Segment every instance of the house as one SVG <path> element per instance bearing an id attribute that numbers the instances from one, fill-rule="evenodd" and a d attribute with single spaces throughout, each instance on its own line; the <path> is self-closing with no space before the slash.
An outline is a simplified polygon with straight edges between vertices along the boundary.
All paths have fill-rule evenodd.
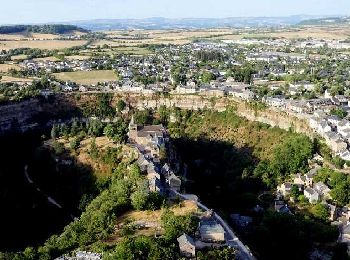
<path id="1" fill-rule="evenodd" d="M 171 172 L 169 176 L 167 176 L 167 182 L 170 188 L 175 190 L 178 191 L 180 190 L 181 186 L 181 179 L 175 175 L 175 174 Z"/>
<path id="2" fill-rule="evenodd" d="M 275 204 L 274 207 L 276 212 L 286 214 L 292 214 L 288 206 L 283 200 L 277 200 L 279 199 L 275 200 Z"/>
<path id="3" fill-rule="evenodd" d="M 237 226 L 242 228 L 247 226 L 253 222 L 252 217 L 240 215 L 241 214 L 231 214 L 230 217 L 233 223 Z"/>
<path id="4" fill-rule="evenodd" d="M 195 244 L 193 238 L 184 233 L 184 234 L 177 238 L 178 243 L 180 251 L 181 256 L 187 257 L 190 258 L 195 257 L 196 251 Z"/>
<path id="5" fill-rule="evenodd" d="M 137 160 L 137 163 L 140 168 L 141 172 L 145 172 L 147 170 L 149 163 L 145 157 L 142 153 L 139 153 L 139 156 Z"/>
<path id="6" fill-rule="evenodd" d="M 223 227 L 218 223 L 214 220 L 201 220 L 199 224 L 199 230 L 201 238 L 202 241 L 209 242 L 224 242 L 225 240 L 225 231 Z"/>
<path id="7" fill-rule="evenodd" d="M 329 190 L 328 186 L 321 182 L 317 182 L 319 183 L 314 184 L 314 190 L 316 190 L 320 196 L 321 195 L 324 199 L 329 198 L 330 198 L 330 188 Z"/>
<path id="8" fill-rule="evenodd" d="M 157 157 L 160 151 L 160 147 L 165 144 L 168 140 L 166 130 L 162 125 L 157 125 L 139 126 L 134 123 L 134 119 L 132 118 L 129 124 L 129 130 L 128 134 L 130 143 L 135 143 L 138 145 L 143 146 L 151 153 L 153 157 Z"/>
<path id="9" fill-rule="evenodd" d="M 304 192 L 304 196 L 308 199 L 310 203 L 316 203 L 320 198 L 320 197 L 317 191 L 312 188 L 308 187 L 306 188 L 305 188 Z"/>
<path id="10" fill-rule="evenodd" d="M 305 186 L 310 187 L 314 186 L 313 185 L 313 180 L 314 176 L 317 172 L 318 169 L 316 168 L 311 169 L 306 175 L 305 173 Z"/>
<path id="11" fill-rule="evenodd" d="M 300 185 L 305 185 L 306 183 L 306 177 L 305 175 L 297 174 L 296 174 L 293 181 L 295 183 L 293 184 Z"/>
<path id="12" fill-rule="evenodd" d="M 161 183 L 159 179 L 155 177 L 154 177 L 148 180 L 148 187 L 150 192 L 157 192 L 161 193 L 162 192 L 162 188 Z"/>
<path id="13" fill-rule="evenodd" d="M 349 243 L 350 241 L 350 224 L 346 224 L 348 225 L 344 225 L 341 229 L 341 233 L 340 238 L 341 242 L 345 243 Z"/>
<path id="14" fill-rule="evenodd" d="M 285 183 L 281 184 L 281 185 L 277 187 L 277 191 L 279 192 L 284 196 L 286 196 L 290 194 L 292 188 L 292 184 L 290 183 Z"/>

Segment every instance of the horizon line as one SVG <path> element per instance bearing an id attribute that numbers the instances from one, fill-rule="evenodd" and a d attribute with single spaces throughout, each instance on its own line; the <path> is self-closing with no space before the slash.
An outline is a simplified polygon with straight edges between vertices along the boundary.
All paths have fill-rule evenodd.
<path id="1" fill-rule="evenodd" d="M 216 19 L 245 19 L 250 18 L 248 19 L 261 18 L 285 18 L 301 16 L 309 16 L 311 20 L 313 16 L 314 17 L 327 18 L 334 18 L 349 17 L 350 14 L 329 14 L 325 15 L 321 14 L 290 14 L 292 15 L 272 16 L 274 15 L 268 16 L 238 16 L 216 17 L 175 17 L 153 16 L 141 18 L 100 18 L 82 19 L 59 21 L 32 22 L 18 23 L 1 23 L 0 26 L 4 26 L 27 25 L 34 25 L 57 24 L 67 24 L 72 23 L 92 21 L 111 20 L 137 20 L 160 19 L 176 20 L 205 19 L 211 20 Z"/>

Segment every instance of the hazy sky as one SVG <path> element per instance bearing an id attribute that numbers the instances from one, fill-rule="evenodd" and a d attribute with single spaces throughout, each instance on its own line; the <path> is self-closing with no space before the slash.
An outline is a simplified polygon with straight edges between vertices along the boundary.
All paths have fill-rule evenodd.
<path id="1" fill-rule="evenodd" d="M 327 15 L 350 14 L 350 0 L 0 0 L 0 24 L 56 22 L 102 18 L 136 18 L 159 17 L 179 18 L 190 17 L 230 17 L 253 16 L 282 16 L 300 14 Z"/>

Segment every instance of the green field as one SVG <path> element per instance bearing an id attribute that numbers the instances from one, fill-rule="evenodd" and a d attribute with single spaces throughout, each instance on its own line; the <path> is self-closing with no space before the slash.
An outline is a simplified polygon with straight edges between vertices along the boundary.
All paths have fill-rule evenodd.
<path id="1" fill-rule="evenodd" d="M 70 72 L 54 73 L 53 75 L 58 79 L 64 81 L 70 81 L 75 82 L 78 84 L 86 84 L 84 85 L 96 84 L 99 82 L 115 81 L 119 79 L 118 78 L 114 71 L 110 70 L 99 70 L 97 71 L 84 71 Z"/>

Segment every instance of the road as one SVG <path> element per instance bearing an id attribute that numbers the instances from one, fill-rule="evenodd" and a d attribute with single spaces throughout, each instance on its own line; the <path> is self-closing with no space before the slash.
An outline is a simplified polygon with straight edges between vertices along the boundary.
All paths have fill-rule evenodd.
<path id="1" fill-rule="evenodd" d="M 46 197 L 47 201 L 51 204 L 55 206 L 60 209 L 63 209 L 63 206 L 59 204 L 56 200 L 48 195 L 44 192 L 38 187 L 36 186 L 34 182 L 30 177 L 28 173 L 28 165 L 25 165 L 24 168 L 24 173 L 26 178 L 28 182 L 29 183 L 40 193 L 45 197 Z M 75 219 L 75 218 L 71 213 L 70 217 L 73 219 Z"/>
<path id="2" fill-rule="evenodd" d="M 242 260 L 256 260 L 256 259 L 251 252 L 248 247 L 243 244 L 235 234 L 231 228 L 217 213 L 213 212 L 214 213 L 213 215 L 217 221 L 217 222 L 221 224 L 224 229 L 226 233 L 226 238 L 227 244 L 231 247 L 236 248 L 238 251 L 237 255 L 237 259 Z M 200 202 L 196 201 L 194 201 L 198 206 L 200 208 L 206 211 L 209 211 L 210 209 Z M 188 197 L 172 189 L 171 191 L 175 193 L 178 196 L 188 201 Z"/>

